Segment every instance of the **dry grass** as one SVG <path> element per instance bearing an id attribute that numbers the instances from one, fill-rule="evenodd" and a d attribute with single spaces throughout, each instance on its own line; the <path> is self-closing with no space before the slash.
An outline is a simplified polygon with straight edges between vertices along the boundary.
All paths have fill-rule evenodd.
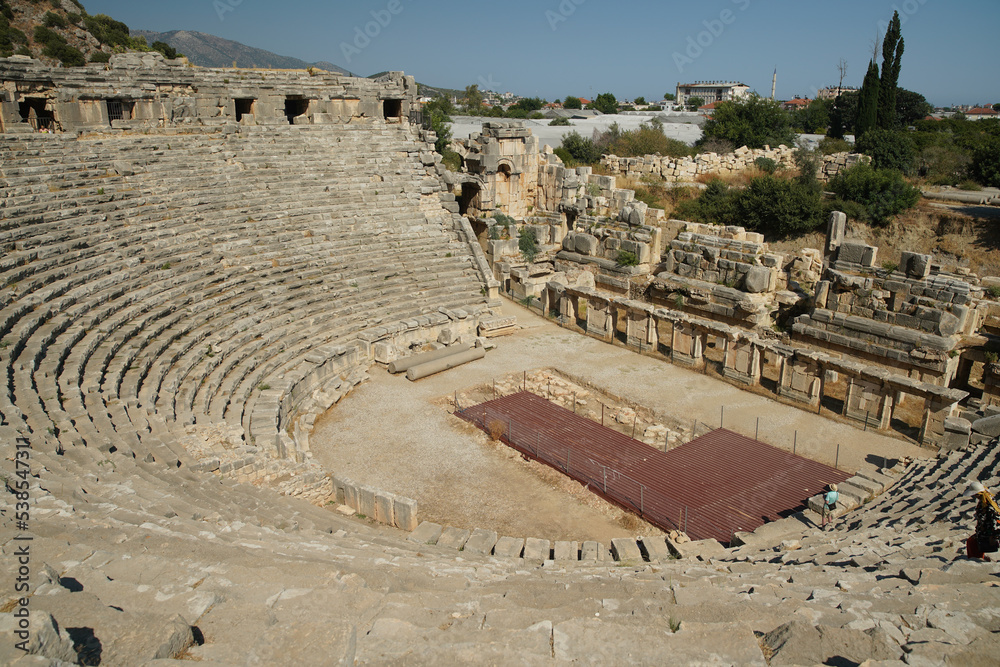
<path id="1" fill-rule="evenodd" d="M 646 523 L 639 517 L 631 512 L 623 511 L 617 522 L 625 529 L 633 532 L 637 531 L 646 526 Z"/>
<path id="2" fill-rule="evenodd" d="M 490 436 L 493 441 L 499 441 L 506 432 L 507 428 L 507 424 L 500 420 L 496 419 L 491 419 L 487 425 L 487 430 Z"/>

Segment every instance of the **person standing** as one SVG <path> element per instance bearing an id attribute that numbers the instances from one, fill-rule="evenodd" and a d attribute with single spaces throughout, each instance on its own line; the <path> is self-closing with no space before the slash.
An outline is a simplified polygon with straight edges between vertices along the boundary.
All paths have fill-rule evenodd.
<path id="1" fill-rule="evenodd" d="M 973 481 L 968 485 L 964 494 L 967 497 L 977 497 L 977 504 L 975 512 L 976 526 L 975 534 L 967 540 L 967 555 L 971 558 L 980 558 L 988 562 L 992 560 L 985 554 L 997 552 L 1000 548 L 1000 508 L 994 498 L 980 481 Z"/>
<path id="2" fill-rule="evenodd" d="M 829 489 L 824 498 L 821 528 L 825 529 L 825 527 L 828 522 L 832 523 L 832 512 L 836 509 L 839 498 L 838 488 L 836 484 L 830 484 Z"/>

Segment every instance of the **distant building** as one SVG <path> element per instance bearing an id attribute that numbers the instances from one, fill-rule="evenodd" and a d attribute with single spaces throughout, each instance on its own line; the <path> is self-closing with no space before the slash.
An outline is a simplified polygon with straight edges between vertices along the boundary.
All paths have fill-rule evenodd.
<path id="1" fill-rule="evenodd" d="M 805 98 L 796 97 L 796 98 L 786 101 L 782 103 L 782 108 L 787 111 L 793 111 L 807 108 L 811 104 L 812 100 Z"/>
<path id="2" fill-rule="evenodd" d="M 966 118 L 969 120 L 979 120 L 983 119 L 996 118 L 1000 117 L 1000 113 L 989 107 L 976 107 L 965 112 Z"/>
<path id="3" fill-rule="evenodd" d="M 714 102 L 709 104 L 703 105 L 698 108 L 698 110 L 702 115 L 709 116 L 713 115 L 714 111 L 721 102 Z"/>
<path id="4" fill-rule="evenodd" d="M 859 92 L 859 89 L 854 87 L 840 86 L 832 86 L 821 89 L 817 92 L 817 99 L 824 100 L 834 99 L 843 93 L 854 92 Z"/>
<path id="5" fill-rule="evenodd" d="M 715 102 L 729 101 L 748 97 L 751 89 L 746 85 L 738 82 L 703 81 L 686 84 L 677 83 L 676 92 L 676 101 L 678 105 L 686 106 L 690 97 L 700 97 L 706 105 Z"/>

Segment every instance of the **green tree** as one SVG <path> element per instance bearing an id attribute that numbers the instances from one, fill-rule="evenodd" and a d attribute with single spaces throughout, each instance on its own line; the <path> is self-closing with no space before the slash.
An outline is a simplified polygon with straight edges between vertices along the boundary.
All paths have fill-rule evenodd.
<path id="1" fill-rule="evenodd" d="M 424 126 L 437 134 L 435 149 L 440 155 L 445 155 L 452 139 L 451 124 L 452 120 L 450 116 L 456 110 L 448 97 L 439 96 L 430 102 L 424 104 L 422 109 Z"/>
<path id="2" fill-rule="evenodd" d="M 639 97 L 635 98 L 634 103 L 635 105 L 640 106 L 644 106 L 648 103 L 647 102 L 643 95 Z"/>
<path id="3" fill-rule="evenodd" d="M 675 101 L 677 96 L 673 93 L 665 93 L 664 96 L 664 100 L 669 101 Z"/>
<path id="4" fill-rule="evenodd" d="M 736 201 L 736 211 L 738 218 L 749 228 L 773 237 L 785 237 L 813 231 L 824 224 L 825 213 L 821 198 L 821 189 L 814 178 L 811 184 L 787 180 L 771 175 L 765 175 L 752 180 Z"/>
<path id="5" fill-rule="evenodd" d="M 896 115 L 898 127 L 907 127 L 914 124 L 917 121 L 923 119 L 931 113 L 933 109 L 924 96 L 918 93 L 898 87 L 896 97 Z"/>
<path id="6" fill-rule="evenodd" d="M 792 115 L 792 123 L 794 128 L 799 131 L 810 134 L 819 133 L 826 133 L 830 123 L 831 109 L 834 104 L 830 101 L 815 99 L 805 108 L 794 111 Z"/>
<path id="7" fill-rule="evenodd" d="M 542 109 L 547 102 L 543 99 L 535 97 L 536 98 L 523 98 L 511 107 L 511 109 L 523 110 L 527 114 Z"/>
<path id="8" fill-rule="evenodd" d="M 687 108 L 692 111 L 697 111 L 700 107 L 705 105 L 705 101 L 702 97 L 696 96 L 692 96 L 687 99 Z"/>
<path id="9" fill-rule="evenodd" d="M 483 95 L 479 88 L 478 84 L 474 84 L 466 87 L 462 101 L 467 110 L 474 113 L 480 111 L 483 105 Z"/>
<path id="10" fill-rule="evenodd" d="M 590 108 L 597 110 L 605 114 L 614 114 L 618 112 L 618 103 L 615 96 L 610 93 L 603 93 L 598 95 L 596 99 L 590 104 Z"/>
<path id="11" fill-rule="evenodd" d="M 879 91 L 880 84 L 877 67 L 873 59 L 870 64 L 858 97 L 857 108 L 857 114 L 854 126 L 855 136 L 859 137 L 878 126 Z"/>
<path id="12" fill-rule="evenodd" d="M 904 41 L 901 36 L 900 19 L 896 10 L 885 35 L 882 49 L 883 59 L 879 87 L 879 98 L 877 120 L 878 127 L 889 130 L 897 128 L 896 102 L 898 81 L 901 67 L 901 60 L 904 49 Z"/>
<path id="13" fill-rule="evenodd" d="M 166 59 L 176 59 L 179 55 L 175 48 L 162 41 L 155 41 L 151 46 L 152 50 L 163 54 Z"/>
<path id="14" fill-rule="evenodd" d="M 577 97 L 571 96 L 567 96 L 562 104 L 565 109 L 582 109 L 582 101 Z"/>
<path id="15" fill-rule="evenodd" d="M 650 123 L 643 123 L 636 130 L 623 131 L 616 125 L 601 135 L 596 143 L 601 152 L 622 157 L 640 157 L 645 155 L 658 154 L 662 156 L 679 157 L 691 156 L 692 150 L 686 143 L 666 137 L 663 128 L 663 124 L 657 118 Z"/>
<path id="16" fill-rule="evenodd" d="M 867 132 L 856 141 L 856 150 L 872 157 L 872 162 L 875 169 L 885 169 L 896 170 L 906 174 L 912 173 L 915 165 L 916 150 L 914 142 L 907 134 L 896 131 L 877 128 Z"/>
<path id="17" fill-rule="evenodd" d="M 752 95 L 742 100 L 724 102 L 718 105 L 703 129 L 703 138 L 698 142 L 700 146 L 713 139 L 724 140 L 737 147 L 762 148 L 766 145 L 775 146 L 782 144 L 792 147 L 795 143 L 795 135 L 792 129 L 789 114 L 783 110 L 778 102 Z"/>

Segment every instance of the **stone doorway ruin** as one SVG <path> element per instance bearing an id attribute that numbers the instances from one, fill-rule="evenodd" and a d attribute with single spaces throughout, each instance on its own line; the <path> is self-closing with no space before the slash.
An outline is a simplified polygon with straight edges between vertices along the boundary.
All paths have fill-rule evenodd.
<path id="1" fill-rule="evenodd" d="M 237 123 L 241 122 L 244 116 L 255 116 L 255 106 L 256 100 L 253 98 L 239 98 L 234 100 L 236 119 Z"/>
<path id="2" fill-rule="evenodd" d="M 388 122 L 400 122 L 402 118 L 402 99 L 387 99 L 383 100 L 382 109 L 383 118 Z"/>
<path id="3" fill-rule="evenodd" d="M 134 109 L 135 105 L 134 101 L 125 99 L 111 99 L 106 101 L 109 122 L 113 124 L 116 121 L 127 121 L 134 119 Z"/>
<path id="4" fill-rule="evenodd" d="M 45 129 L 50 130 L 54 129 L 54 117 L 53 112 L 47 109 L 47 98 L 34 98 L 28 97 L 19 103 L 19 111 L 21 118 L 31 126 L 33 130 L 38 131 Z"/>
<path id="5" fill-rule="evenodd" d="M 459 206 L 459 213 L 464 216 L 469 215 L 474 202 L 478 202 L 481 191 L 481 186 L 477 183 L 466 181 L 461 184 L 461 193 L 457 199 Z"/>
<path id="6" fill-rule="evenodd" d="M 309 104 L 309 100 L 301 96 L 289 96 L 285 98 L 284 114 L 290 124 L 295 124 L 295 118 L 304 115 L 308 112 Z"/>
<path id="7" fill-rule="evenodd" d="M 508 213 L 509 205 L 511 194 L 512 168 L 507 164 L 500 164 L 498 168 L 496 182 L 496 195 L 494 198 L 498 209 L 505 213 Z"/>

